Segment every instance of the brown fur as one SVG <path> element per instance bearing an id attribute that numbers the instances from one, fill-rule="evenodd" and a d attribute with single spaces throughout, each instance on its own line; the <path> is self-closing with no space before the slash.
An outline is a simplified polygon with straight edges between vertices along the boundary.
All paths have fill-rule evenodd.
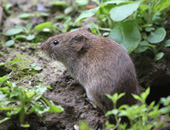
<path id="1" fill-rule="evenodd" d="M 129 56 L 125 50 L 117 43 L 111 39 L 97 36 L 91 33 L 89 28 L 82 28 L 77 31 L 67 33 L 58 35 L 51 37 L 41 45 L 41 49 L 45 51 L 48 55 L 63 63 L 74 78 L 80 82 L 84 88 L 86 92 L 87 96 L 93 104 L 97 106 L 105 112 L 112 109 L 113 105 L 111 101 L 104 94 L 109 94 L 113 95 L 115 93 L 124 93 L 127 95 L 120 99 L 117 105 L 119 106 L 123 104 L 127 104 L 131 105 L 137 103 L 131 96 L 132 93 L 136 94 L 138 90 L 136 74 L 134 66 Z M 54 40 L 58 40 L 59 44 L 54 46 L 53 42 Z"/>

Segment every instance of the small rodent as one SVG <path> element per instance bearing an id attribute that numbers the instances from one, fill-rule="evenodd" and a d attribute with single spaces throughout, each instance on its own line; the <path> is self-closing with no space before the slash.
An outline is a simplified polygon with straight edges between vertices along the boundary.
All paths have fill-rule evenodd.
<path id="1" fill-rule="evenodd" d="M 86 92 L 87 96 L 91 102 L 105 112 L 112 109 L 113 107 L 112 101 L 106 97 L 106 93 L 112 95 L 117 92 L 118 93 L 125 93 L 125 96 L 121 98 L 117 104 L 118 107 L 123 104 L 127 104 L 131 105 L 136 103 L 136 101 L 131 94 L 137 94 L 138 90 L 138 82 L 136 76 L 135 68 L 133 63 L 131 59 L 125 50 L 117 43 L 109 38 L 101 37 L 94 35 L 89 28 L 84 27 L 76 31 L 61 34 L 51 37 L 46 41 L 41 44 L 41 49 L 46 53 L 53 59 L 57 60 L 63 63 L 72 76 L 83 86 Z"/>

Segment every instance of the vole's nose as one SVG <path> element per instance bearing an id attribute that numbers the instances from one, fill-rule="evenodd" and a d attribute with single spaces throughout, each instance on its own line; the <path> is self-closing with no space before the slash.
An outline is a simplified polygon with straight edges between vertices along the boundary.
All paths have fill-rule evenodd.
<path id="1" fill-rule="evenodd" d="M 41 45 L 41 50 L 43 50 L 43 47 Z"/>

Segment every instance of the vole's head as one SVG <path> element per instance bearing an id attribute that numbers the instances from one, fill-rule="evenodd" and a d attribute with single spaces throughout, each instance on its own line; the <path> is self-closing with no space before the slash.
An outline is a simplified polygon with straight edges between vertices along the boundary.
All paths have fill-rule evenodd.
<path id="1" fill-rule="evenodd" d="M 90 31 L 91 32 L 89 28 L 82 28 L 77 31 L 61 34 L 51 37 L 41 44 L 41 50 L 42 50 L 53 59 L 63 62 L 68 59 L 72 59 L 77 58 L 78 54 L 79 56 L 81 52 L 85 52 L 85 49 L 87 49 L 87 44 L 88 36 L 87 38 L 88 32 L 90 35 Z"/>

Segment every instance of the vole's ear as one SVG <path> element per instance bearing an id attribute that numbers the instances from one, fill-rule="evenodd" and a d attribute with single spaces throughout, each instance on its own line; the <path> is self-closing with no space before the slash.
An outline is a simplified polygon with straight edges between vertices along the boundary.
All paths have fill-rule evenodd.
<path id="1" fill-rule="evenodd" d="M 70 45 L 74 50 L 78 52 L 82 50 L 86 45 L 87 38 L 85 36 L 78 34 L 77 35 L 73 37 L 70 41 Z"/>

